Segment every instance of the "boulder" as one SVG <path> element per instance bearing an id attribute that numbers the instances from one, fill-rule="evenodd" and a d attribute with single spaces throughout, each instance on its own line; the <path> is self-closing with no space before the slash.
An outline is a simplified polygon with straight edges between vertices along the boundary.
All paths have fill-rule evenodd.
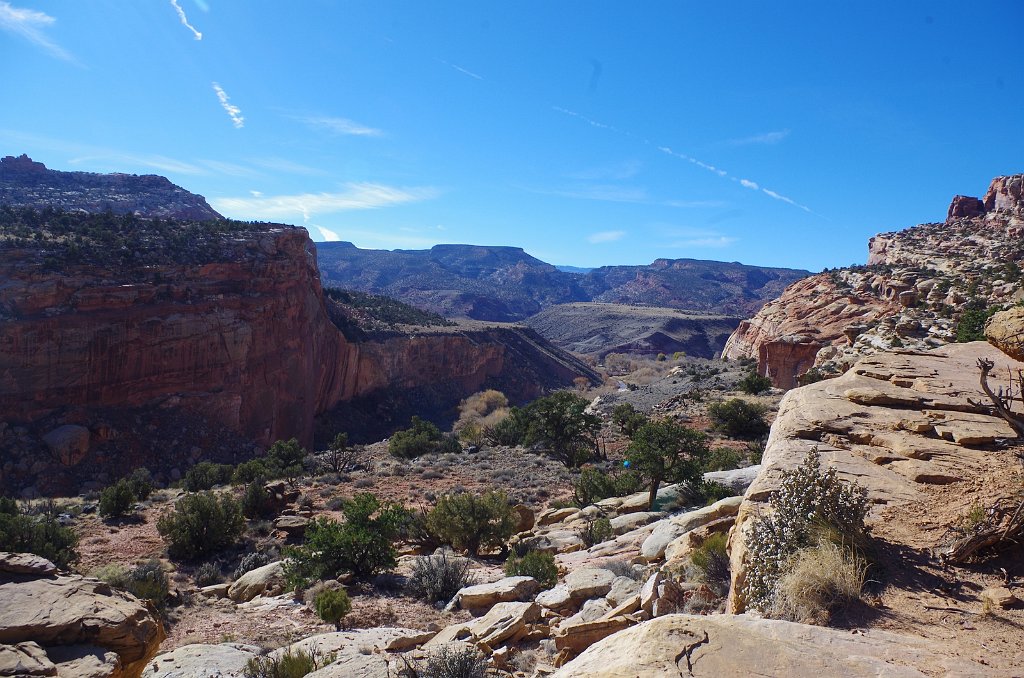
<path id="1" fill-rule="evenodd" d="M 539 588 L 538 582 L 533 577 L 519 576 L 503 578 L 496 582 L 481 584 L 465 587 L 458 591 L 452 601 L 453 605 L 468 609 L 477 609 L 488 608 L 499 602 L 523 601 L 535 594 Z"/>
<path id="2" fill-rule="evenodd" d="M 581 623 L 594 621 L 606 617 L 613 608 L 605 598 L 594 598 L 586 601 L 583 605 L 579 612 L 564 620 L 559 625 L 559 629 Z"/>
<path id="3" fill-rule="evenodd" d="M 405 652 L 425 643 L 435 636 L 435 632 L 399 627 L 378 627 L 320 634 L 305 638 L 288 646 L 293 652 L 299 650 L 306 652 L 317 651 L 325 654 L 334 653 L 342 654 L 351 653 L 363 653 L 367 651 L 396 652 Z M 275 650 L 278 655 L 282 654 L 286 648 Z"/>
<path id="4" fill-rule="evenodd" d="M 992 605 L 1002 608 L 1011 608 L 1021 604 L 1022 600 L 1008 588 L 1009 587 L 994 587 L 983 590 L 980 594 L 980 598 Z"/>
<path id="5" fill-rule="evenodd" d="M 42 436 L 43 440 L 57 459 L 65 466 L 73 466 L 82 461 L 89 451 L 90 433 L 87 428 L 79 425 L 66 424 L 50 431 Z"/>
<path id="6" fill-rule="evenodd" d="M 1024 308 L 1016 306 L 1013 308 L 995 313 L 986 323 L 984 330 L 987 341 L 1009 356 L 1019 361 L 1024 361 Z"/>
<path id="7" fill-rule="evenodd" d="M 601 619 L 560 627 L 554 638 L 556 650 L 577 654 L 582 652 L 595 643 L 630 626 L 632 622 L 624 616 L 607 619 Z M 634 675 L 628 670 L 615 676 Z"/>
<path id="8" fill-rule="evenodd" d="M 48 656 L 44 649 L 34 642 L 30 641 L 9 645 L 0 645 L 0 676 L 57 676 L 57 668 Z"/>
<path id="9" fill-rule="evenodd" d="M 688 532 L 720 518 L 736 514 L 743 500 L 743 496 L 734 496 L 722 499 L 709 506 L 667 518 L 658 523 L 651 534 L 642 544 L 640 555 L 649 562 L 663 559 L 667 547 L 671 542 Z"/>
<path id="10" fill-rule="evenodd" d="M 874 630 L 856 632 L 736 615 L 699 616 L 672 614 L 626 628 L 599 640 L 554 673 L 552 678 L 661 678 L 665 676 L 824 676 L 844 678 L 885 676 L 895 678 L 935 675 L 984 677 L 1007 674 L 968 660 L 947 655 L 951 649 L 939 642 Z M 587 629 L 581 625 L 566 630 L 580 634 Z M 569 647 L 570 638 L 563 638 L 562 647 Z"/>
<path id="11" fill-rule="evenodd" d="M 614 535 L 620 535 L 631 531 L 637 528 L 650 523 L 665 516 L 664 512 L 656 512 L 640 511 L 614 517 L 609 521 Z"/>
<path id="12" fill-rule="evenodd" d="M 543 607 L 552 610 L 559 611 L 575 607 L 568 588 L 565 584 L 559 584 L 552 588 L 542 592 L 536 596 L 535 602 Z"/>
<path id="13" fill-rule="evenodd" d="M 515 516 L 516 522 L 515 532 L 517 533 L 532 530 L 536 522 L 536 518 L 532 509 L 522 504 L 516 504 L 512 509 Z"/>
<path id="14" fill-rule="evenodd" d="M 579 509 L 568 507 L 566 508 L 550 508 L 545 510 L 538 515 L 536 519 L 536 526 L 541 527 L 561 522 L 566 522 L 569 518 L 573 517 L 579 513 Z"/>
<path id="15" fill-rule="evenodd" d="M 629 577 L 621 576 L 617 576 L 613 582 L 610 590 L 605 596 L 613 606 L 618 604 L 638 593 L 640 589 L 640 583 Z"/>
<path id="16" fill-rule="evenodd" d="M 229 598 L 237 603 L 247 602 L 258 596 L 266 594 L 275 595 L 283 590 L 285 582 L 283 566 L 283 561 L 276 561 L 245 573 L 229 586 L 228 593 Z"/>
<path id="17" fill-rule="evenodd" d="M 760 464 L 743 468 L 723 471 L 717 471 L 707 472 L 702 476 L 706 482 L 713 482 L 727 487 L 738 494 L 744 493 L 749 486 L 753 483 L 761 469 Z"/>
<path id="18" fill-rule="evenodd" d="M 657 599 L 659 585 L 665 580 L 665 574 L 662 570 L 658 570 L 649 577 L 642 586 L 640 590 L 639 597 L 640 608 L 649 614 L 652 612 L 654 603 Z"/>
<path id="19" fill-rule="evenodd" d="M 261 654 L 260 648 L 254 646 L 230 643 L 221 644 L 193 644 L 180 647 L 154 658 L 143 674 L 143 678 L 207 678 L 212 675 L 221 678 L 243 678 L 245 667 L 249 660 Z"/>
<path id="20" fill-rule="evenodd" d="M 278 517 L 274 522 L 275 529 L 283 531 L 291 538 L 300 537 L 305 533 L 310 521 L 307 517 L 295 515 L 284 515 Z"/>
<path id="21" fill-rule="evenodd" d="M 534 602 L 503 602 L 495 605 L 484 615 L 464 623 L 455 624 L 445 628 L 426 643 L 424 647 L 434 647 L 458 640 L 484 644 L 490 648 L 494 648 L 500 643 L 523 636 L 528 632 L 527 625 L 540 620 L 541 608 Z"/>
<path id="22" fill-rule="evenodd" d="M 582 601 L 592 598 L 605 596 L 610 590 L 616 578 L 615 574 L 609 570 L 600 568 L 584 568 L 572 571 L 565 577 L 565 584 L 572 599 L 576 601 Z"/>
<path id="23" fill-rule="evenodd" d="M 58 568 L 51 562 L 39 556 L 28 553 L 20 553 L 0 552 L 0 573 L 31 575 L 38 577 L 54 575 L 58 574 Z"/>
<path id="24" fill-rule="evenodd" d="M 28 573 L 0 572 L 0 644 L 15 647 L 30 641 L 43 650 L 54 665 L 70 662 L 71 670 L 81 675 L 106 675 L 98 672 L 104 665 L 119 675 L 132 678 L 140 675 L 147 662 L 156 652 L 165 635 L 163 627 L 151 609 L 133 596 L 114 589 L 99 580 L 68 574 L 52 574 L 57 569 L 47 561 L 31 561 Z M 24 661 L 38 654 L 33 647 L 23 646 L 21 650 L 7 651 L 23 656 Z M 7 554 L 0 554 L 0 560 L 12 567 L 20 560 Z M 66 646 L 80 646 L 71 651 Z"/>

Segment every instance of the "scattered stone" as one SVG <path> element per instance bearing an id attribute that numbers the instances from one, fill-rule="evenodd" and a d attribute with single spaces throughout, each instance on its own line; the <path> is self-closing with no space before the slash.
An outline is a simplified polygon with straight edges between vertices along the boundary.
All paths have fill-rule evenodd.
<path id="1" fill-rule="evenodd" d="M 267 595 L 276 595 L 283 590 L 285 583 L 283 565 L 283 561 L 276 561 L 245 573 L 229 586 L 228 593 L 228 598 L 237 603 L 248 602 L 258 596 Z"/>
<path id="2" fill-rule="evenodd" d="M 595 643 L 630 626 L 631 621 L 625 617 L 615 617 L 608 619 L 602 619 L 561 627 L 554 637 L 556 650 L 577 654 L 583 651 Z M 632 672 L 628 671 L 617 675 L 628 675 L 632 676 Z"/>
<path id="3" fill-rule="evenodd" d="M 1007 609 L 1021 604 L 1021 600 L 1008 587 L 996 587 L 983 590 L 980 595 L 981 599 L 1001 608 Z"/>

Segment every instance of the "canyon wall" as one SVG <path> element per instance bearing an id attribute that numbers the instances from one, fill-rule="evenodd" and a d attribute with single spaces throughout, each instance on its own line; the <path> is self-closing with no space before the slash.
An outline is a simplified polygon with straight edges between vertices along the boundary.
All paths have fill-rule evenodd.
<path id="1" fill-rule="evenodd" d="M 927 350 L 956 340 L 957 322 L 965 311 L 1013 304 L 1024 297 L 1020 285 L 1024 251 L 1024 175 L 995 177 L 983 199 L 956 195 L 950 206 L 946 222 L 920 225 L 902 231 L 877 235 L 870 240 L 867 265 L 825 272 L 791 284 L 778 299 L 768 302 L 755 316 L 742 322 L 726 343 L 723 355 L 728 358 L 757 358 L 759 373 L 770 377 L 776 386 L 790 389 L 811 369 L 811 378 L 839 375 L 863 356 L 886 350 Z"/>

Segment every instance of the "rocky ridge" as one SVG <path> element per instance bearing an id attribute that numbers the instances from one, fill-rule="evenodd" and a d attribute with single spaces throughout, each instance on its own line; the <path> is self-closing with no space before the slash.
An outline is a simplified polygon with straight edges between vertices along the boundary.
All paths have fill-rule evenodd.
<path id="1" fill-rule="evenodd" d="M 204 197 L 190 192 L 157 175 L 106 174 L 85 172 L 67 172 L 52 170 L 23 154 L 17 157 L 7 156 L 0 158 L 0 205 L 32 206 L 41 209 L 47 207 L 96 213 L 110 211 L 116 214 L 130 213 L 155 217 L 199 220 L 222 219 L 221 215 L 211 208 Z"/>
<path id="2" fill-rule="evenodd" d="M 1013 304 L 1024 298 L 1020 283 L 1024 252 L 1024 199 L 1022 193 L 1024 174 L 994 178 L 983 199 L 955 196 L 946 221 L 875 236 L 870 241 L 867 265 L 824 272 L 794 283 L 780 297 L 766 304 L 755 316 L 742 322 L 727 342 L 723 355 L 728 358 L 758 358 L 760 373 L 771 377 L 776 386 L 792 388 L 800 376 L 813 368 L 826 377 L 846 371 L 859 357 L 886 350 L 922 350 L 954 341 L 958 317 L 967 309 Z"/>

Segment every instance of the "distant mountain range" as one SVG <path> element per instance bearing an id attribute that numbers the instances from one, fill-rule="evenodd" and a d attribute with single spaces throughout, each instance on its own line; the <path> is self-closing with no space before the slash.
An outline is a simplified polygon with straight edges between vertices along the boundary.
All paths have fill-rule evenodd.
<path id="1" fill-rule="evenodd" d="M 657 306 L 709 314 L 749 317 L 782 292 L 788 284 L 810 275 L 809 271 L 690 259 L 659 259 L 646 266 L 606 266 L 590 270 L 550 265 L 515 247 L 460 245 L 438 245 L 428 250 L 383 250 L 361 249 L 348 242 L 318 243 L 318 260 L 324 285 L 388 295 L 410 304 L 451 317 L 466 317 L 479 320 L 512 322 L 523 320 L 554 304 L 585 301 Z"/>

